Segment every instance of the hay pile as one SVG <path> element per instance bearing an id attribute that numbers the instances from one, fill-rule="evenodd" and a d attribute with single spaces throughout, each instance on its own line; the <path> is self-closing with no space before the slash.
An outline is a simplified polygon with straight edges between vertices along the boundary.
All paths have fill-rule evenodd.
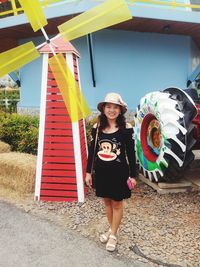
<path id="1" fill-rule="evenodd" d="M 36 168 L 36 156 L 28 154 L 15 152 L 12 152 L 8 153 L 1 153 L 0 156 L 0 184 L 6 187 L 14 190 L 22 194 L 30 193 L 34 191 L 35 180 Z"/>
<path id="2" fill-rule="evenodd" d="M 11 151 L 10 145 L 1 141 L 0 142 L 0 153 L 7 153 Z"/>

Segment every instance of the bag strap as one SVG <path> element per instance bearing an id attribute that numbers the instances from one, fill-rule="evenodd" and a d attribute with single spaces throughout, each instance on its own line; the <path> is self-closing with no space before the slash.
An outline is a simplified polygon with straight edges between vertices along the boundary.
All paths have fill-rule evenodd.
<path id="1" fill-rule="evenodd" d="M 94 164 L 95 154 L 97 143 L 98 134 L 99 130 L 99 124 L 98 122 L 97 127 L 95 138 L 94 150 L 93 155 L 92 163 L 91 170 L 91 174 L 93 169 Z"/>

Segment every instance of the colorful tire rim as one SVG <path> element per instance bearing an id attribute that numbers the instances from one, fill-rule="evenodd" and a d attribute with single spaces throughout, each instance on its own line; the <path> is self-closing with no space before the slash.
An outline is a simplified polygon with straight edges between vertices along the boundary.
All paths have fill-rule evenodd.
<path id="1" fill-rule="evenodd" d="M 195 104 L 189 96 L 179 88 L 169 88 L 162 92 L 153 92 L 146 95 L 140 100 L 140 104 L 137 109 L 135 123 L 135 138 L 136 154 L 139 161 L 140 168 L 144 176 L 151 180 L 156 182 L 165 181 L 173 181 L 180 176 L 181 172 L 193 159 L 191 150 L 191 146 L 194 142 L 191 132 L 192 128 L 190 123 L 186 123 L 195 116 L 196 112 Z M 188 106 L 192 110 L 188 118 Z M 189 152 L 187 148 L 188 144 L 190 147 Z"/>

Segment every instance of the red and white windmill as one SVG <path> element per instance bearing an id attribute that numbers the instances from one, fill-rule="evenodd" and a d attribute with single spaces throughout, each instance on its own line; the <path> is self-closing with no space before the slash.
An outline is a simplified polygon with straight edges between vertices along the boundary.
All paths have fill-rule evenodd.
<path id="1" fill-rule="evenodd" d="M 52 54 L 51 50 L 47 44 L 39 50 L 43 58 L 43 63 L 41 91 L 40 128 L 38 147 L 37 165 L 35 191 L 35 199 L 49 201 L 69 201 L 78 200 L 79 202 L 83 202 L 85 189 L 84 188 L 83 178 L 85 175 L 87 152 L 86 138 L 84 120 L 82 119 L 76 122 L 72 122 L 53 74 L 48 64 L 48 61 Z M 56 53 L 62 53 L 64 57 L 67 61 L 74 76 L 75 80 L 79 83 L 79 75 L 78 62 L 79 54 L 72 44 L 65 42 L 62 38 L 58 38 L 54 42 Z"/>

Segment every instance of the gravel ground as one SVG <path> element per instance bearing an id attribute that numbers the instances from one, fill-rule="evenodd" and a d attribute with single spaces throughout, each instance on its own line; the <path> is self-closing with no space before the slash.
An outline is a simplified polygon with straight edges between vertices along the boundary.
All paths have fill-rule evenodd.
<path id="1" fill-rule="evenodd" d="M 125 208 L 123 221 L 120 230 L 117 249 L 113 255 L 117 257 L 124 257 L 134 259 L 148 264 L 149 267 L 165 266 L 172 267 L 200 267 L 200 187 L 193 187 L 191 191 L 183 193 L 160 195 L 147 185 L 139 181 L 137 186 L 134 190 L 131 198 L 125 201 Z M 80 204 L 75 202 L 68 203 L 60 202 L 33 202 L 33 195 L 20 196 L 8 189 L 0 187 L 0 199 L 13 204 L 31 214 L 51 221 L 65 229 L 70 229 L 89 239 L 94 240 L 100 247 L 104 247 L 99 240 L 99 234 L 107 230 L 108 226 L 101 199 L 96 198 L 93 191 L 89 192 L 84 203 Z M 189 170 L 185 173 L 185 177 L 189 179 L 190 177 L 200 179 L 200 150 L 198 155 L 196 151 L 196 159 Z"/>
<path id="2" fill-rule="evenodd" d="M 134 190 L 131 198 L 125 201 L 125 208 L 123 221 L 120 229 L 118 246 L 115 255 L 139 260 L 148 263 L 150 267 L 159 266 L 169 266 L 196 267 L 200 267 L 200 210 L 199 206 L 200 200 L 200 191 L 193 188 L 191 192 L 164 195 L 160 195 L 148 186 L 139 181 L 137 186 Z M 30 196 L 25 199 L 19 198 L 11 194 L 9 194 L 4 191 L 0 190 L 0 198 L 13 203 L 26 211 L 40 217 L 45 218 L 67 229 L 71 229 L 90 239 L 95 240 L 100 246 L 104 246 L 99 241 L 99 234 L 105 231 L 108 227 L 101 199 L 97 199 L 92 191 L 88 194 L 85 203 L 80 204 L 76 203 L 35 202 L 32 200 L 34 196 Z M 195 174 L 199 175 L 199 171 Z"/>

